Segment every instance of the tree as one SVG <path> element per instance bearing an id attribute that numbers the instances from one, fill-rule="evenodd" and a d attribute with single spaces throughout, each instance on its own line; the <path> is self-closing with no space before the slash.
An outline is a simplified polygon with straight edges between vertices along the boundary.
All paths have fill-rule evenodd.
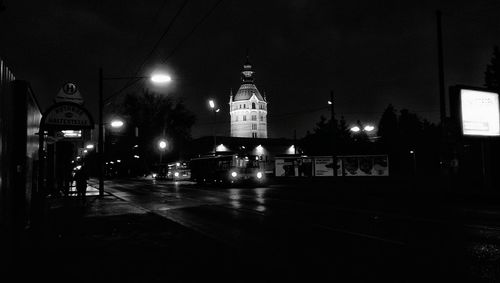
<path id="1" fill-rule="evenodd" d="M 392 104 L 389 104 L 387 108 L 384 111 L 381 117 L 380 121 L 378 125 L 377 135 L 380 137 L 380 141 L 384 147 L 389 148 L 397 142 L 398 125 L 398 121 L 397 117 L 396 112 Z"/>
<path id="2" fill-rule="evenodd" d="M 493 54 L 489 64 L 487 65 L 485 73 L 485 86 L 490 89 L 495 90 L 499 90 L 500 88 L 500 50 L 498 46 L 494 46 L 493 50 Z"/>
<path id="3" fill-rule="evenodd" d="M 337 155 L 346 153 L 352 150 L 353 140 L 343 115 L 338 123 L 337 119 L 334 121 L 335 131 L 332 126 L 332 120 L 327 120 L 324 116 L 320 116 L 320 120 L 316 124 L 312 133 L 308 131 L 305 137 L 301 139 L 300 144 L 305 153 L 312 155 L 317 155 L 332 154 L 334 149 Z M 332 138 L 335 133 L 334 143 L 332 146 Z"/>
<path id="4" fill-rule="evenodd" d="M 185 106 L 182 101 L 179 101 L 171 97 L 154 93 L 144 89 L 141 93 L 131 93 L 125 96 L 122 102 L 118 103 L 114 108 L 115 113 L 127 121 L 127 127 L 129 134 L 121 140 L 119 149 L 124 150 L 121 154 L 131 155 L 130 148 L 135 148 L 137 154 L 141 159 L 145 170 L 149 170 L 149 165 L 159 162 L 161 152 L 158 147 L 159 138 L 165 138 L 168 145 L 163 155 L 164 161 L 178 159 L 186 149 L 184 147 L 191 138 L 190 130 L 195 121 L 194 115 Z M 134 135 L 137 130 L 139 135 Z"/>

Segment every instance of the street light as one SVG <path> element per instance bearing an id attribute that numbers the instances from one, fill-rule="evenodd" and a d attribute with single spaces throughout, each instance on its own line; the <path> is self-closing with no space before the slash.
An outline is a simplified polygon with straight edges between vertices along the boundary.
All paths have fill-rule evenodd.
<path id="1" fill-rule="evenodd" d="M 98 141 L 98 145 L 99 177 L 99 195 L 100 197 L 104 196 L 104 133 L 103 110 L 104 106 L 103 89 L 103 82 L 106 80 L 131 80 L 150 79 L 153 83 L 158 84 L 164 84 L 169 82 L 172 80 L 170 76 L 160 73 L 152 74 L 151 76 L 133 77 L 103 77 L 103 69 L 99 68 L 98 88 L 99 92 L 99 124 Z"/>
<path id="2" fill-rule="evenodd" d="M 166 140 L 162 139 L 158 142 L 158 146 L 160 150 L 160 167 L 162 162 L 163 156 L 163 154 L 167 146 L 167 144 Z"/>
<path id="3" fill-rule="evenodd" d="M 214 114 L 213 132 L 213 148 L 214 156 L 216 153 L 216 128 L 215 130 L 216 124 L 216 112 L 217 114 L 220 110 L 218 107 L 216 110 L 215 106 L 216 107 L 215 103 L 213 99 L 210 99 L 209 101 L 209 105 Z"/>
<path id="4" fill-rule="evenodd" d="M 110 127 L 117 128 L 121 128 L 124 124 L 124 122 L 120 120 L 114 120 L 112 121 L 111 121 L 110 125 L 112 126 Z"/>

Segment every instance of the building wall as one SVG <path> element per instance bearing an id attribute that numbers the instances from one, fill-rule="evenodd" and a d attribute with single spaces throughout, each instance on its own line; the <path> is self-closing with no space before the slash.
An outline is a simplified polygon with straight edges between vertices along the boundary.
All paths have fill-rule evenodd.
<path id="1" fill-rule="evenodd" d="M 267 102 L 258 100 L 254 95 L 249 100 L 237 101 L 230 101 L 231 132 L 231 137 L 267 138 Z M 253 115 L 257 119 L 251 120 Z M 251 107 L 255 104 L 255 110 Z M 253 133 L 257 135 L 255 137 Z"/>

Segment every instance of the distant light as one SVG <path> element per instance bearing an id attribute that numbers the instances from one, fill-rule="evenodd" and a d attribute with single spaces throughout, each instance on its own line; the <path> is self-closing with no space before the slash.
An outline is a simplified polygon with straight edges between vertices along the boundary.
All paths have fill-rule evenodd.
<path id="1" fill-rule="evenodd" d="M 87 153 L 89 151 L 86 149 L 82 151 L 84 152 L 82 153 Z"/>
<path id="2" fill-rule="evenodd" d="M 357 126 L 353 126 L 355 127 L 351 127 L 350 130 L 353 132 L 358 132 L 362 130 Z"/>
<path id="3" fill-rule="evenodd" d="M 161 140 L 158 145 L 159 145 L 160 149 L 165 149 L 167 145 L 166 141 L 162 140 Z"/>
<path id="4" fill-rule="evenodd" d="M 295 154 L 295 147 L 296 146 L 292 145 L 287 149 L 287 154 Z"/>
<path id="5" fill-rule="evenodd" d="M 373 131 L 375 128 L 375 127 L 371 125 L 367 125 L 364 127 L 364 131 L 369 132 Z"/>
<path id="6" fill-rule="evenodd" d="M 94 147 L 94 145 L 93 144 L 89 144 L 85 147 L 88 149 L 93 149 Z"/>
<path id="7" fill-rule="evenodd" d="M 82 166 L 80 165 L 78 165 L 73 169 L 80 170 Z"/>
<path id="8" fill-rule="evenodd" d="M 153 173 L 152 176 L 154 178 L 156 178 L 157 174 L 155 173 Z"/>
<path id="9" fill-rule="evenodd" d="M 138 146 L 139 145 L 134 145 L 134 148 L 137 148 Z"/>
<path id="10" fill-rule="evenodd" d="M 122 161 L 118 159 L 118 160 L 115 161 L 118 163 L 120 163 Z"/>
<path id="11" fill-rule="evenodd" d="M 412 150 L 410 150 L 410 154 L 413 154 L 415 152 Z"/>
<path id="12" fill-rule="evenodd" d="M 171 82 L 171 80 L 172 80 L 170 76 L 165 74 L 153 74 L 151 77 L 151 81 L 154 83 L 164 84 L 165 83 Z"/>
<path id="13" fill-rule="evenodd" d="M 218 109 L 214 111 L 218 113 L 220 110 L 221 109 Z"/>
<path id="14" fill-rule="evenodd" d="M 330 106 L 332 103 L 332 101 L 329 100 L 328 103 Z"/>
<path id="15" fill-rule="evenodd" d="M 232 177 L 235 178 L 236 178 L 238 174 L 236 173 L 238 172 L 233 171 L 231 174 Z"/>
<path id="16" fill-rule="evenodd" d="M 175 172 L 174 175 L 175 177 L 179 177 L 179 172 Z"/>
<path id="17" fill-rule="evenodd" d="M 180 163 L 178 162 L 177 161 L 176 166 L 180 166 Z"/>
<path id="18" fill-rule="evenodd" d="M 119 128 L 123 126 L 124 124 L 124 122 L 120 120 L 114 120 L 110 123 L 111 125 L 111 127 L 115 128 Z"/>
<path id="19" fill-rule="evenodd" d="M 222 152 L 225 151 L 229 151 L 229 150 L 224 144 L 220 144 L 216 147 L 216 151 Z"/>
<path id="20" fill-rule="evenodd" d="M 262 172 L 258 172 L 257 174 L 257 178 L 260 179 L 264 176 L 263 175 Z"/>
<path id="21" fill-rule="evenodd" d="M 80 138 L 81 136 L 81 130 L 62 130 L 63 136 L 65 138 Z"/>
<path id="22" fill-rule="evenodd" d="M 82 157 L 79 156 L 77 156 L 76 159 L 78 160 Z"/>
<path id="23" fill-rule="evenodd" d="M 215 108 L 215 104 L 214 100 L 209 100 L 209 104 L 210 108 L 213 108 L 211 109 Z"/>
<path id="24" fill-rule="evenodd" d="M 114 162 L 112 161 L 108 162 L 111 164 L 114 164 Z"/>
<path id="25" fill-rule="evenodd" d="M 132 156 L 137 159 L 141 158 L 137 155 Z"/>

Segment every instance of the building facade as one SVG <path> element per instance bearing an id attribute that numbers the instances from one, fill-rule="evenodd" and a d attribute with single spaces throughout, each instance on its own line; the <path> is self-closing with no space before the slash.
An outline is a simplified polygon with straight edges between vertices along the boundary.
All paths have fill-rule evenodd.
<path id="1" fill-rule="evenodd" d="M 254 82 L 252 66 L 249 62 L 248 57 L 241 73 L 242 83 L 235 95 L 231 92 L 229 102 L 230 108 L 231 130 L 231 137 L 260 138 L 267 138 L 267 101 L 266 97 L 261 95 Z"/>

